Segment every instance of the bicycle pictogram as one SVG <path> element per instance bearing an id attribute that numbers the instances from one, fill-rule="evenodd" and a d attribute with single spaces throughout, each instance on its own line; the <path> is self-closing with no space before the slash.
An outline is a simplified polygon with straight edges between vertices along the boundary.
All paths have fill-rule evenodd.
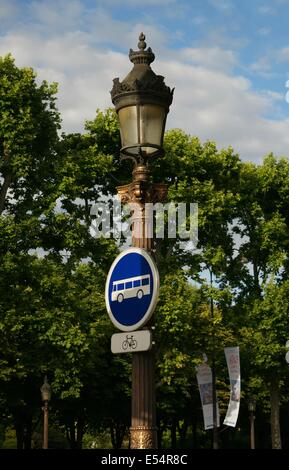
<path id="1" fill-rule="evenodd" d="M 123 341 L 122 345 L 122 349 L 124 350 L 131 349 L 135 349 L 137 346 L 137 342 L 133 337 L 133 335 L 129 336 L 130 335 L 126 335 L 126 339 Z"/>

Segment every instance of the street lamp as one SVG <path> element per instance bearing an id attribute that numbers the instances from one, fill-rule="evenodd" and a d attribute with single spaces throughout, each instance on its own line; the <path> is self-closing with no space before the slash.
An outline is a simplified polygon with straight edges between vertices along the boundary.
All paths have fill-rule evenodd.
<path id="1" fill-rule="evenodd" d="M 255 449 L 255 436 L 254 425 L 256 406 L 256 400 L 254 397 L 250 397 L 248 401 L 248 405 L 250 424 L 250 445 L 251 449 Z"/>
<path id="2" fill-rule="evenodd" d="M 48 405 L 51 398 L 51 387 L 48 382 L 47 377 L 48 376 L 45 376 L 43 385 L 40 387 L 42 399 L 44 405 L 42 409 L 44 414 L 43 427 L 43 449 L 48 449 L 48 415 L 49 409 Z"/>
<path id="3" fill-rule="evenodd" d="M 129 57 L 134 66 L 127 76 L 121 82 L 118 77 L 113 80 L 113 87 L 111 91 L 111 97 L 118 115 L 122 146 L 120 153 L 122 158 L 131 158 L 135 163 L 132 175 L 132 182 L 116 188 L 122 203 L 137 206 L 139 210 L 133 210 L 132 219 L 132 243 L 134 247 L 143 248 L 149 252 L 153 249 L 150 222 L 145 207 L 147 203 L 154 203 L 163 201 L 167 193 L 167 186 L 162 183 L 152 183 L 148 164 L 152 157 L 163 154 L 163 139 L 167 114 L 173 97 L 173 90 L 165 85 L 163 77 L 155 74 L 150 66 L 155 57 L 150 47 L 146 49 L 145 37 L 142 32 L 139 37 L 138 51 L 130 50 Z M 157 435 L 155 401 L 154 364 L 153 350 L 143 352 L 135 352 L 132 356 L 132 416 L 130 432 L 130 447 L 136 449 L 144 449 L 157 448 Z"/>
<path id="4" fill-rule="evenodd" d="M 121 156 L 133 158 L 137 164 L 141 160 L 163 153 L 162 145 L 167 113 L 173 97 L 173 90 L 166 86 L 164 82 L 164 77 L 155 74 L 149 65 L 156 59 L 150 47 L 146 50 L 145 34 L 141 33 L 139 37 L 138 51 L 134 51 L 130 48 L 129 57 L 130 61 L 134 64 L 133 68 L 121 83 L 118 77 L 113 80 L 113 87 L 111 91 L 112 102 L 115 106 L 118 116 L 119 121 L 122 145 L 121 152 Z"/>

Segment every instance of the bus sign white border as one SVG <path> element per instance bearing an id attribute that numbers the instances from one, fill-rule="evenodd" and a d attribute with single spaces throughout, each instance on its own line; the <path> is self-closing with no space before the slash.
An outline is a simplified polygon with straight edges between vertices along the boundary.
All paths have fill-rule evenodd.
<path id="1" fill-rule="evenodd" d="M 160 280 L 159 282 L 159 275 L 157 267 L 153 259 L 149 253 L 145 250 L 141 248 L 136 248 L 132 247 L 120 253 L 114 261 L 111 266 L 107 277 L 105 289 L 105 299 L 107 311 L 110 318 L 112 322 L 116 327 L 122 331 L 133 331 L 138 329 L 145 325 L 151 317 L 153 313 L 158 300 Z M 154 288 L 150 304 L 147 311 L 141 319 L 137 323 L 128 326 L 121 323 L 117 321 L 112 312 L 110 307 L 109 296 L 109 289 L 110 279 L 115 267 L 121 259 L 129 253 L 136 253 L 143 256 L 148 263 L 152 272 L 152 283 Z"/>

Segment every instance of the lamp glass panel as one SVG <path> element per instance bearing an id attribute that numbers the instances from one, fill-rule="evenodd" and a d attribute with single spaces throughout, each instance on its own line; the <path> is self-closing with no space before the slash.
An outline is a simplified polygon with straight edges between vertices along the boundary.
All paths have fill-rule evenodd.
<path id="1" fill-rule="evenodd" d="M 49 401 L 51 397 L 51 393 L 50 390 L 42 390 L 42 397 L 43 401 Z"/>
<path id="2" fill-rule="evenodd" d="M 43 385 L 42 384 L 40 391 L 41 389 L 42 400 L 45 401 L 49 401 L 51 397 L 51 388 L 49 384 L 48 384 L 46 380 Z"/>
<path id="3" fill-rule="evenodd" d="M 166 112 L 165 108 L 161 106 L 147 104 L 140 106 L 140 143 L 148 143 L 159 146 L 162 146 L 162 142 L 165 122 L 166 116 Z M 156 150 L 151 147 L 146 147 L 142 149 L 148 153 L 152 153 Z"/>
<path id="4" fill-rule="evenodd" d="M 118 113 L 120 128 L 122 147 L 131 146 L 138 144 L 137 110 L 137 106 L 130 106 L 119 109 Z"/>
<path id="5" fill-rule="evenodd" d="M 166 109 L 161 106 L 150 104 L 146 104 L 142 105 L 138 105 L 121 108 L 118 112 L 122 145 L 122 147 L 126 147 L 130 146 L 129 152 L 136 155 L 140 146 L 148 155 L 156 151 L 154 147 L 144 147 L 144 144 L 150 144 L 158 146 L 162 146 L 163 135 L 165 126 L 166 116 Z"/>

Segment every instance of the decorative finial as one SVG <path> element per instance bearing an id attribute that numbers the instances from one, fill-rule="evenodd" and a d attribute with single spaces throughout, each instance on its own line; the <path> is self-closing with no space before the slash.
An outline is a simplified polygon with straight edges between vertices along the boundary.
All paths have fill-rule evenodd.
<path id="1" fill-rule="evenodd" d="M 145 35 L 141 32 L 139 37 L 139 41 L 138 46 L 139 50 L 145 50 L 145 49 L 147 45 L 145 41 Z"/>
<path id="2" fill-rule="evenodd" d="M 139 50 L 138 51 L 134 51 L 130 48 L 129 56 L 130 60 L 135 64 L 145 64 L 149 65 L 154 61 L 155 57 L 150 47 L 145 50 L 147 46 L 146 42 L 145 41 L 145 36 L 143 32 L 139 35 L 139 39 L 138 46 Z"/>

